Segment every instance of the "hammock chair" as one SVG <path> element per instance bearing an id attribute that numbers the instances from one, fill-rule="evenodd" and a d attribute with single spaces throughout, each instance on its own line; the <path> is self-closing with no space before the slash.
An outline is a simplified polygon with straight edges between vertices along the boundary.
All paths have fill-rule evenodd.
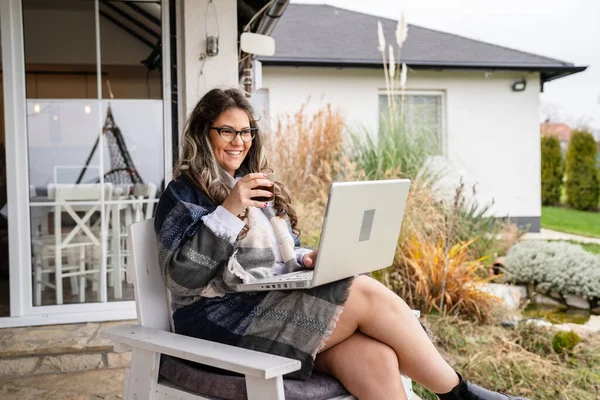
<path id="1" fill-rule="evenodd" d="M 102 131 L 105 136 L 109 151 L 110 157 L 110 170 L 104 174 L 104 181 L 118 185 L 138 184 L 144 182 L 135 167 L 126 145 L 120 129 L 115 123 L 110 104 Z M 100 139 L 100 134 L 96 140 L 94 145 L 78 178 L 76 183 L 80 184 L 98 146 Z"/>

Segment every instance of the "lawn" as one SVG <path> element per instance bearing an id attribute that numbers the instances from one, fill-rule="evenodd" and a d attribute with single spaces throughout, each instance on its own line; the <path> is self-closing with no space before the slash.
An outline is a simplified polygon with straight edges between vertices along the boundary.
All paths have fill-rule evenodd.
<path id="1" fill-rule="evenodd" d="M 561 241 L 566 242 L 580 246 L 585 250 L 593 254 L 597 254 L 600 255 L 600 244 L 592 243 L 583 243 L 572 241 L 568 241 L 558 240 Z"/>
<path id="2" fill-rule="evenodd" d="M 560 207 L 542 207 L 542 213 L 541 224 L 543 228 L 585 236 L 594 237 L 600 237 L 600 212 L 591 212 L 581 211 Z"/>

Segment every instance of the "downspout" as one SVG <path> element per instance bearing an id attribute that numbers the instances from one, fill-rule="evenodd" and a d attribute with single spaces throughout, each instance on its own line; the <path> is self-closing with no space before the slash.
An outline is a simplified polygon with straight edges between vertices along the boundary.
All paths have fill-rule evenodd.
<path id="1" fill-rule="evenodd" d="M 258 27 L 255 33 L 266 35 L 270 35 L 289 4 L 289 0 L 275 0 L 272 5 L 268 8 L 260 22 Z M 253 83 L 252 78 L 252 74 L 253 62 L 257 55 L 252 55 L 244 60 L 242 68 L 242 81 L 247 98 L 251 96 Z"/>
<path id="2" fill-rule="evenodd" d="M 257 29 L 258 34 L 270 35 L 275 27 L 279 19 L 283 14 L 289 4 L 289 0 L 276 0 L 272 5 L 267 11 L 264 17 L 261 21 Z"/>

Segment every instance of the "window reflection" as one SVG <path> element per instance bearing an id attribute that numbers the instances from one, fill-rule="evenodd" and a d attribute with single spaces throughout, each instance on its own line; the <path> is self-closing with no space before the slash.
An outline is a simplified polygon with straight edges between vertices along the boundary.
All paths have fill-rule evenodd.
<path id="1" fill-rule="evenodd" d="M 127 226 L 135 221 L 152 218 L 164 175 L 162 76 L 160 2 L 101 1 L 98 16 L 92 0 L 23 0 L 26 75 L 32 257 L 32 289 L 34 305 L 44 305 L 133 300 L 132 285 L 127 282 L 125 266 L 128 262 Z M 96 43 L 100 43 L 100 68 L 98 68 Z M 99 81 L 103 93 L 98 93 Z"/>

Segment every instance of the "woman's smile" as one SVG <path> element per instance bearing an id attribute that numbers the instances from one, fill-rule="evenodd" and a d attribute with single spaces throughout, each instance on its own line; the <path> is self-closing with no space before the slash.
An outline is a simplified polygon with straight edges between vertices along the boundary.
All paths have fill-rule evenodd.
<path id="1" fill-rule="evenodd" d="M 235 173 L 240 167 L 252 145 L 252 140 L 247 143 L 243 142 L 239 134 L 234 137 L 233 141 L 227 142 L 220 136 L 217 130 L 211 129 L 209 138 L 218 164 L 224 169 L 233 177 Z M 250 128 L 250 121 L 248 115 L 244 110 L 236 108 L 232 108 L 221 113 L 217 119 L 213 124 L 214 127 L 227 128 L 239 131 Z"/>

